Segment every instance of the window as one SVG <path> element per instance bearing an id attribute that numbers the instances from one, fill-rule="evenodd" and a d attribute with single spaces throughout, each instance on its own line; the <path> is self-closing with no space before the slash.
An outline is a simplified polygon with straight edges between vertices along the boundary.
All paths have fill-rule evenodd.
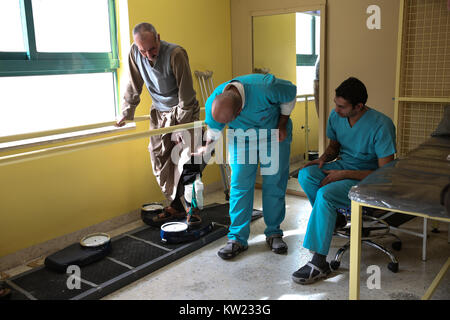
<path id="1" fill-rule="evenodd" d="M 116 71 L 119 65 L 115 19 L 115 0 L 1 0 L 0 5 L 0 112 L 5 123 L 0 128 L 0 137 L 24 133 L 64 128 L 102 122 L 114 121 L 117 111 L 117 78 Z"/>
<path id="2" fill-rule="evenodd" d="M 320 50 L 320 12 L 314 11 L 315 12 L 296 13 L 296 42 L 297 64 L 297 95 L 308 94 L 313 94 L 313 81 L 315 78 L 315 66 Z"/>
<path id="3" fill-rule="evenodd" d="M 19 1 L 11 1 L 8 0 L 0 2 L 0 51 L 25 51 L 24 44 L 22 38 L 22 30 Z"/>

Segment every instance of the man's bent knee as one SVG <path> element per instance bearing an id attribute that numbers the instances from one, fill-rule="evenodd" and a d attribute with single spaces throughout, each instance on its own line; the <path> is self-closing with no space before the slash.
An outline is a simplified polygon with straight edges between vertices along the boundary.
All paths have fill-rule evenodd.
<path id="1" fill-rule="evenodd" d="M 323 173 L 318 167 L 317 165 L 312 165 L 314 166 L 309 166 L 300 170 L 298 173 L 298 180 L 300 184 L 301 185 L 313 182 L 313 183 L 317 183 L 318 182 L 320 178 L 319 177 L 324 174 Z"/>

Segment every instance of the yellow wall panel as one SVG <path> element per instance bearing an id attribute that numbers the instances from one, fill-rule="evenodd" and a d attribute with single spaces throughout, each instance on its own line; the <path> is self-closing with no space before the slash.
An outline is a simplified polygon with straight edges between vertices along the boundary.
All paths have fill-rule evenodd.
<path id="1" fill-rule="evenodd" d="M 163 196 L 152 173 L 149 154 L 147 150 L 148 138 L 101 147 L 10 165 L 0 166 L 0 175 L 2 182 L 0 188 L 0 258 L 20 250 L 134 211 L 147 201 L 162 201 Z M 231 78 L 231 58 L 230 5 L 229 0 L 214 1 L 202 0 L 160 0 L 146 1 L 128 0 L 130 35 L 133 25 L 143 21 L 153 23 L 161 35 L 161 39 L 182 45 L 188 52 L 191 64 L 192 71 L 206 69 L 213 70 L 216 85 Z M 220 177 L 218 167 L 214 165 L 206 168 L 204 172 L 204 183 L 208 184 L 219 181 Z M 149 115 L 151 100 L 145 88 L 141 103 L 137 110 L 137 115 Z M 137 126 L 137 130 L 148 130 L 148 121 Z M 202 101 L 195 77 L 194 82 L 198 94 L 197 98 Z M 126 77 L 127 72 L 119 72 Z"/>

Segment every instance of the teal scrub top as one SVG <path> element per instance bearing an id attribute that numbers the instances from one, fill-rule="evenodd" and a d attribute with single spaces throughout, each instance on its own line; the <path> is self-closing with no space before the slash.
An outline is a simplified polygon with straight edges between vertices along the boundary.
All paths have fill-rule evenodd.
<path id="1" fill-rule="evenodd" d="M 351 128 L 347 118 L 340 117 L 333 109 L 328 119 L 327 128 L 327 138 L 337 141 L 341 144 L 340 155 L 342 161 L 350 166 L 355 170 L 376 170 L 378 167 L 378 159 L 392 155 L 396 153 L 396 140 L 395 127 L 391 119 L 382 113 L 373 109 L 369 108 L 357 122 Z"/>
<path id="2" fill-rule="evenodd" d="M 273 129 L 277 128 L 280 114 L 280 105 L 291 101 L 295 99 L 297 90 L 295 85 L 289 81 L 277 78 L 271 74 L 250 74 L 237 77 L 218 86 L 208 99 L 205 105 L 205 121 L 209 128 L 218 130 L 222 130 L 226 124 L 219 123 L 214 120 L 212 116 L 212 104 L 214 99 L 217 95 L 221 94 L 228 83 L 235 81 L 239 82 L 243 85 L 245 94 L 245 104 L 241 112 L 232 122 L 228 123 L 229 128 L 234 129 L 241 129 L 245 131 L 249 129 Z"/>

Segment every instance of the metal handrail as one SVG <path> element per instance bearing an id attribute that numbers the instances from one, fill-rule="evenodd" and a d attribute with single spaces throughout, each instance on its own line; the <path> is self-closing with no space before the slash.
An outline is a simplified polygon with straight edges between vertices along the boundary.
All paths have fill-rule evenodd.
<path id="1" fill-rule="evenodd" d="M 123 142 L 172 132 L 183 129 L 190 129 L 205 125 L 205 121 L 197 121 L 163 128 L 149 130 L 142 132 L 129 134 L 125 134 L 117 136 L 98 139 L 89 141 L 70 144 L 62 146 L 52 147 L 38 150 L 0 157 L 0 166 L 15 163 L 23 162 L 29 160 L 33 160 L 58 154 L 62 154 L 84 149 L 112 144 L 119 142 Z M 102 127 L 103 126 L 113 125 L 117 122 L 108 122 L 54 130 L 50 130 L 38 132 L 8 136 L 4 137 L 0 137 L 0 142 L 12 141 L 40 137 L 53 134 L 64 133 Z M 148 114 L 143 116 L 136 116 L 133 121 L 135 122 L 144 121 L 151 119 Z M 306 108 L 306 124 L 307 122 L 307 98 L 314 95 L 310 94 L 298 95 L 295 98 L 305 98 Z M 306 147 L 308 144 L 307 124 L 305 127 L 305 133 Z"/>
<path id="2" fill-rule="evenodd" d="M 35 160 L 40 158 L 68 153 L 84 149 L 101 146 L 138 139 L 145 138 L 156 135 L 166 134 L 177 130 L 190 129 L 201 127 L 205 125 L 205 121 L 196 121 L 193 122 L 167 127 L 149 130 L 142 132 L 121 135 L 117 136 L 98 139 L 89 141 L 70 144 L 62 146 L 53 147 L 1 157 L 0 158 L 0 166 L 9 164 L 22 162 L 30 160 Z"/>
<path id="3" fill-rule="evenodd" d="M 301 95 L 297 95 L 296 98 L 303 98 L 314 97 L 314 95 L 312 94 L 303 94 Z"/>
<path id="4" fill-rule="evenodd" d="M 92 124 L 77 126 L 50 130 L 40 131 L 28 133 L 18 134 L 0 137 L 0 143 L 10 142 L 15 141 L 41 137 L 72 132 L 85 130 L 99 128 L 113 125 L 117 122 L 113 121 L 107 121 L 109 122 L 104 122 Z"/>
<path id="5" fill-rule="evenodd" d="M 42 137 L 54 135 L 74 132 L 105 127 L 110 126 L 114 126 L 116 123 L 116 121 L 107 121 L 109 122 L 104 122 L 85 125 L 64 128 L 48 130 L 19 134 L 12 135 L 0 137 L 0 143 L 3 143 L 16 141 L 29 139 Z M 145 115 L 143 116 L 136 116 L 129 122 L 135 122 L 146 121 L 150 119 L 150 115 Z M 204 110 L 204 108 L 200 108 L 200 112 Z M 48 141 L 49 144 L 54 142 L 52 141 Z"/>
<path id="6" fill-rule="evenodd" d="M 312 94 L 305 94 L 301 95 L 297 95 L 295 99 L 304 98 L 305 106 L 305 160 L 308 160 L 309 150 L 309 134 L 308 129 L 309 131 L 308 120 L 308 98 L 310 97 L 314 97 L 314 95 Z"/>
<path id="7" fill-rule="evenodd" d="M 0 137 L 0 143 L 10 142 L 35 138 L 43 137 L 53 135 L 68 133 L 98 128 L 110 126 L 114 126 L 116 123 L 116 121 L 107 121 L 109 122 L 104 122 L 85 125 L 64 128 L 48 130 L 19 134 Z M 149 120 L 149 115 L 144 116 L 137 116 L 131 121 L 135 122 Z"/>

